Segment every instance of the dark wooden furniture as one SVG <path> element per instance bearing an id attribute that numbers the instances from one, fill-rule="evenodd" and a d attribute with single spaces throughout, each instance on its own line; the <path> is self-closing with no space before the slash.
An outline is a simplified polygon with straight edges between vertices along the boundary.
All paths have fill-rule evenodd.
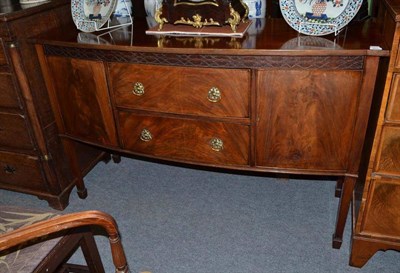
<path id="1" fill-rule="evenodd" d="M 0 257 L 2 257 L 2 262 L 0 268 L 8 272 L 20 272 L 21 268 L 25 272 L 72 272 L 81 273 L 85 272 L 98 273 L 105 273 L 102 263 L 91 228 L 95 226 L 99 227 L 104 230 L 109 238 L 110 246 L 114 264 L 117 272 L 129 272 L 128 266 L 116 223 L 112 216 L 100 211 L 86 211 L 61 215 L 51 215 L 51 213 L 39 212 L 23 209 L 19 207 L 1 207 L 0 216 L 0 223 L 11 231 L 0 232 Z M 80 246 L 88 266 L 81 265 L 69 264 L 68 260 Z M 41 259 L 38 261 L 31 259 Z"/>
<path id="2" fill-rule="evenodd" d="M 47 200 L 53 208 L 62 209 L 67 206 L 69 194 L 74 186 L 76 177 L 72 173 L 57 134 L 57 130 L 44 83 L 42 79 L 34 47 L 24 41 L 29 37 L 53 29 L 57 29 L 72 19 L 64 14 L 70 14 L 70 1 L 64 0 L 54 0 L 49 3 L 26 9 L 22 9 L 18 0 L 13 0 L 1 4 L 0 23 L 0 188 L 36 195 L 40 198 Z M 103 157 L 104 153 L 91 147 L 79 145 L 78 153 L 80 170 L 85 174 Z M 81 190 L 80 196 L 85 197 L 85 191 Z"/>
<path id="3" fill-rule="evenodd" d="M 66 141 L 85 143 L 125 154 L 228 169 L 275 173 L 332 176 L 338 177 L 339 209 L 332 245 L 337 249 L 341 246 L 344 227 L 355 183 L 359 173 L 359 166 L 380 59 L 389 55 L 381 34 L 372 21 L 356 23 L 344 31 L 341 36 L 314 37 L 300 36 L 281 19 L 268 19 L 263 30 L 256 34 L 255 48 L 246 48 L 248 36 L 238 39 L 208 37 L 204 38 L 160 37 L 144 35 L 148 25 L 139 19 L 134 22 L 133 29 L 123 29 L 98 37 L 99 44 L 87 43 L 72 25 L 40 35 L 34 40 L 58 125 L 61 137 Z M 383 50 L 370 50 L 370 45 L 382 46 Z"/>
<path id="4" fill-rule="evenodd" d="M 361 195 L 356 195 L 354 205 L 354 221 L 350 265 L 361 267 L 379 250 L 400 250 L 400 90 L 399 81 L 400 77 L 399 48 L 400 36 L 400 0 L 383 0 L 375 2 L 379 5 L 377 10 L 378 14 L 377 21 L 381 23 L 380 27 L 387 43 L 391 48 L 390 61 L 380 108 L 378 108 L 379 113 L 373 144 L 365 181 L 361 184 Z"/>

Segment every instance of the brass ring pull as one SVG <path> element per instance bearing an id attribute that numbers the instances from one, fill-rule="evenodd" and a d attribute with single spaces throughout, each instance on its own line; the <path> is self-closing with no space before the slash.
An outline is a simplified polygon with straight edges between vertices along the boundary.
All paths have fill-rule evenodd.
<path id="1" fill-rule="evenodd" d="M 6 174 L 14 174 L 16 173 L 16 169 L 12 166 L 8 165 L 5 165 L 3 169 Z"/>
<path id="2" fill-rule="evenodd" d="M 141 82 L 137 82 L 133 84 L 133 88 L 132 93 L 136 95 L 137 96 L 141 96 L 145 93 L 144 86 Z"/>
<path id="3" fill-rule="evenodd" d="M 145 142 L 147 142 L 151 140 L 152 140 L 152 135 L 149 130 L 145 129 L 144 128 L 141 132 L 140 137 L 141 140 Z"/>
<path id="4" fill-rule="evenodd" d="M 216 87 L 212 87 L 209 91 L 207 97 L 209 101 L 213 102 L 217 102 L 221 100 L 221 91 Z"/>
<path id="5" fill-rule="evenodd" d="M 216 151 L 220 152 L 219 151 L 223 150 L 223 141 L 220 139 L 215 137 L 211 139 L 209 143 L 211 147 L 212 150 Z"/>

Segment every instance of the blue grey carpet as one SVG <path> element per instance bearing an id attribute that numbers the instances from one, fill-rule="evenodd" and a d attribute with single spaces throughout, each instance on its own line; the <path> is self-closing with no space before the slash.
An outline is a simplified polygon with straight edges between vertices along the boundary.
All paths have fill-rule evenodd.
<path id="1" fill-rule="evenodd" d="M 345 233 L 344 242 L 340 250 L 331 249 L 331 237 L 334 229 L 338 199 L 334 197 L 335 181 L 319 180 L 279 179 L 254 175 L 245 175 L 185 168 L 125 158 L 118 164 L 101 162 L 84 178 L 89 194 L 86 200 L 79 199 L 74 190 L 71 195 L 70 204 L 64 212 L 69 212 L 93 209 L 102 210 L 114 216 L 118 223 L 130 267 L 133 272 L 172 273 L 240 273 L 249 272 L 258 273 L 335 273 L 356 272 L 393 273 L 400 272 L 400 253 L 395 251 L 379 252 L 361 269 L 349 267 L 350 224 L 349 220 Z M 19 205 L 41 208 L 48 208 L 47 203 L 32 196 L 5 191 L 0 191 L 1 197 L 0 204 Z M 100 236 L 96 236 L 102 258 L 107 272 L 114 272 L 113 268 L 107 238 Z M 75 262 L 81 262 L 83 256 L 79 253 L 71 259 Z"/>

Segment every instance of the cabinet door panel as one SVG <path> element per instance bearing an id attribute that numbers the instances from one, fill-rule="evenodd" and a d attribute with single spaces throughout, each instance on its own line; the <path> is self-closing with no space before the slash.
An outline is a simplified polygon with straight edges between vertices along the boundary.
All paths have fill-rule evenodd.
<path id="1" fill-rule="evenodd" d="M 121 132 L 121 138 L 125 149 L 144 154 L 158 157 L 171 159 L 186 160 L 194 162 L 229 165 L 248 165 L 249 157 L 249 126 L 219 122 L 211 122 L 181 119 L 136 115 L 124 112 L 119 113 Z M 216 149 L 219 143 L 212 143 L 213 139 L 218 139 L 222 141 L 222 146 L 220 150 Z M 147 140 L 143 134 L 144 130 L 148 131 Z"/>
<path id="2" fill-rule="evenodd" d="M 49 70 L 52 76 L 53 84 L 62 118 L 63 125 L 66 134 L 88 141 L 106 145 L 117 146 L 117 140 L 112 112 L 110 104 L 104 67 L 102 62 L 72 59 L 50 56 L 48 59 Z"/>
<path id="3" fill-rule="evenodd" d="M 330 170 L 342 171 L 346 169 L 354 128 L 358 94 L 360 88 L 362 73 L 358 71 L 345 71 L 265 70 L 258 73 L 257 115 L 256 165 L 263 166 L 281 168 Z"/>

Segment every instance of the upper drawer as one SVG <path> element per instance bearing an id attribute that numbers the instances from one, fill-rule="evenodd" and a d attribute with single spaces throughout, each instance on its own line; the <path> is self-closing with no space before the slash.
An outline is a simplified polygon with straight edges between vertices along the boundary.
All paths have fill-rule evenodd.
<path id="1" fill-rule="evenodd" d="M 249 155 L 250 131 L 249 126 L 230 123 L 199 121 L 187 119 L 179 119 L 136 115 L 120 111 L 119 116 L 120 131 L 121 141 L 124 149 L 143 154 L 164 158 L 211 164 L 236 165 L 249 165 Z"/>
<path id="2" fill-rule="evenodd" d="M 27 126 L 26 125 L 26 121 L 24 116 L 16 114 L 10 114 L 0 113 L 0 147 L 3 146 L 10 148 L 12 150 L 24 151 L 25 150 L 33 150 L 33 145 L 31 139 L 29 135 Z"/>
<path id="3" fill-rule="evenodd" d="M 109 66 L 111 85 L 117 106 L 144 110 L 157 111 L 182 114 L 189 114 L 207 116 L 230 117 L 249 117 L 249 110 L 250 70 L 177 67 L 112 63 Z"/>
<path id="4" fill-rule="evenodd" d="M 18 96 L 13 83 L 11 75 L 7 73 L 0 73 L 0 107 L 11 108 L 20 108 L 20 105 L 18 100 Z"/>
<path id="5" fill-rule="evenodd" d="M 400 74 L 395 73 L 392 81 L 391 92 L 390 96 L 386 115 L 386 119 L 389 121 L 395 121 L 400 122 L 400 93 L 399 89 L 400 87 L 399 83 L 400 79 Z"/>

